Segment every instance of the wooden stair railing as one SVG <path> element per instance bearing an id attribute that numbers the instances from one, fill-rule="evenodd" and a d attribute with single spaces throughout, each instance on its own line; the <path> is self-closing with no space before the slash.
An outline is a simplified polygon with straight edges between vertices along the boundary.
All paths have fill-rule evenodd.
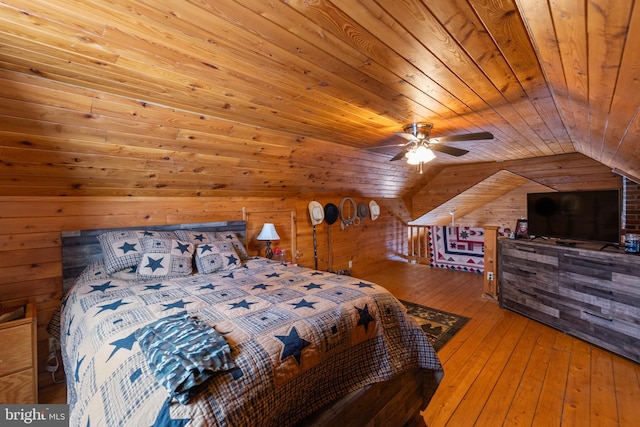
<path id="1" fill-rule="evenodd" d="M 429 226 L 419 225 L 408 225 L 408 259 L 410 263 L 429 264 L 430 262 L 429 231 Z"/>

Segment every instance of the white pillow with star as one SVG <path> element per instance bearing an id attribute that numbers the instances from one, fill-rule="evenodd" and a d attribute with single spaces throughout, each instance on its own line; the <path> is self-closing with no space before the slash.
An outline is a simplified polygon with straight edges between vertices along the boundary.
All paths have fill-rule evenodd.
<path id="1" fill-rule="evenodd" d="M 215 243 L 230 243 L 242 261 L 252 258 L 247 253 L 245 247 L 236 233 L 232 231 L 220 231 L 212 232 L 193 230 L 176 230 L 175 233 L 180 239 L 189 241 L 197 245 L 214 242 Z"/>
<path id="2" fill-rule="evenodd" d="M 193 273 L 192 261 L 194 250 L 193 243 L 172 239 L 159 239 L 149 238 L 142 241 L 143 254 L 137 268 L 137 276 L 147 278 L 160 279 L 187 276 Z"/>
<path id="3" fill-rule="evenodd" d="M 242 263 L 240 257 L 236 252 L 232 243 L 220 242 L 213 241 L 197 245 L 196 249 L 195 262 L 198 273 L 207 274 L 222 271 L 226 271 L 235 269 L 241 267 Z"/>
<path id="4" fill-rule="evenodd" d="M 138 265 L 143 254 L 142 241 L 148 238 L 176 238 L 175 234 L 171 232 L 144 230 L 134 230 L 125 229 L 109 231 L 96 237 L 100 243 L 104 263 L 107 274 L 112 274 L 118 271 L 124 270 Z"/>

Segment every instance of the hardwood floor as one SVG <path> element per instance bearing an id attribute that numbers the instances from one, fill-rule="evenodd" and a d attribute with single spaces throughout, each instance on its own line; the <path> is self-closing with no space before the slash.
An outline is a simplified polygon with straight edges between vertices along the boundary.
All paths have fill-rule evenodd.
<path id="1" fill-rule="evenodd" d="M 383 285 L 399 298 L 470 317 L 471 321 L 438 352 L 445 371 L 444 379 L 424 414 L 425 423 L 430 427 L 447 426 L 635 426 L 640 425 L 640 365 L 574 338 L 519 315 L 499 308 L 497 302 L 483 295 L 482 275 L 433 268 L 423 265 L 394 263 L 392 268 L 367 276 L 366 279 Z"/>
<path id="2" fill-rule="evenodd" d="M 389 268 L 362 278 L 383 285 L 399 298 L 470 317 L 471 321 L 438 353 L 445 370 L 444 380 L 424 413 L 424 421 L 429 427 L 448 426 L 462 427 L 467 426 L 637 426 L 640 419 L 640 365 L 511 312 L 500 309 L 496 301 L 483 295 L 482 275 L 430 268 L 424 265 L 414 265 L 401 262 L 389 262 Z M 64 384 L 40 389 L 40 403 L 64 403 Z"/>

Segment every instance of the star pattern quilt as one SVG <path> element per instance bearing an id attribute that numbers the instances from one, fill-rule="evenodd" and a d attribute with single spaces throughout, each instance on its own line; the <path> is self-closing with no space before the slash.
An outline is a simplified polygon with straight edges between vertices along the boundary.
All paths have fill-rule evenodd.
<path id="1" fill-rule="evenodd" d="M 437 355 L 420 329 L 406 313 L 404 306 L 381 286 L 355 278 L 280 263 L 262 258 L 245 260 L 238 269 L 159 280 L 135 278 L 127 280 L 125 275 L 108 276 L 93 265 L 88 267 L 68 293 L 61 306 L 60 328 L 63 357 L 66 373 L 71 426 L 282 426 L 293 425 L 327 404 L 368 384 L 388 380 L 404 370 L 416 367 L 433 370 L 442 370 Z M 152 371 L 136 339 L 136 333 L 142 328 L 165 317 L 185 313 L 221 334 L 230 346 L 233 368 L 216 372 L 185 405 L 171 398 Z"/>

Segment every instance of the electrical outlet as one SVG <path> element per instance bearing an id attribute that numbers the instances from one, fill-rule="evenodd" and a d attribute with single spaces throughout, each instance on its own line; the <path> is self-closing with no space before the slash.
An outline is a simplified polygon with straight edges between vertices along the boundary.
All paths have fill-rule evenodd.
<path id="1" fill-rule="evenodd" d="M 487 272 L 487 280 L 492 281 L 494 278 L 494 273 L 492 272 Z"/>
<path id="2" fill-rule="evenodd" d="M 353 264 L 352 260 L 349 260 L 348 266 L 350 270 L 351 268 L 352 270 L 352 264 Z"/>

